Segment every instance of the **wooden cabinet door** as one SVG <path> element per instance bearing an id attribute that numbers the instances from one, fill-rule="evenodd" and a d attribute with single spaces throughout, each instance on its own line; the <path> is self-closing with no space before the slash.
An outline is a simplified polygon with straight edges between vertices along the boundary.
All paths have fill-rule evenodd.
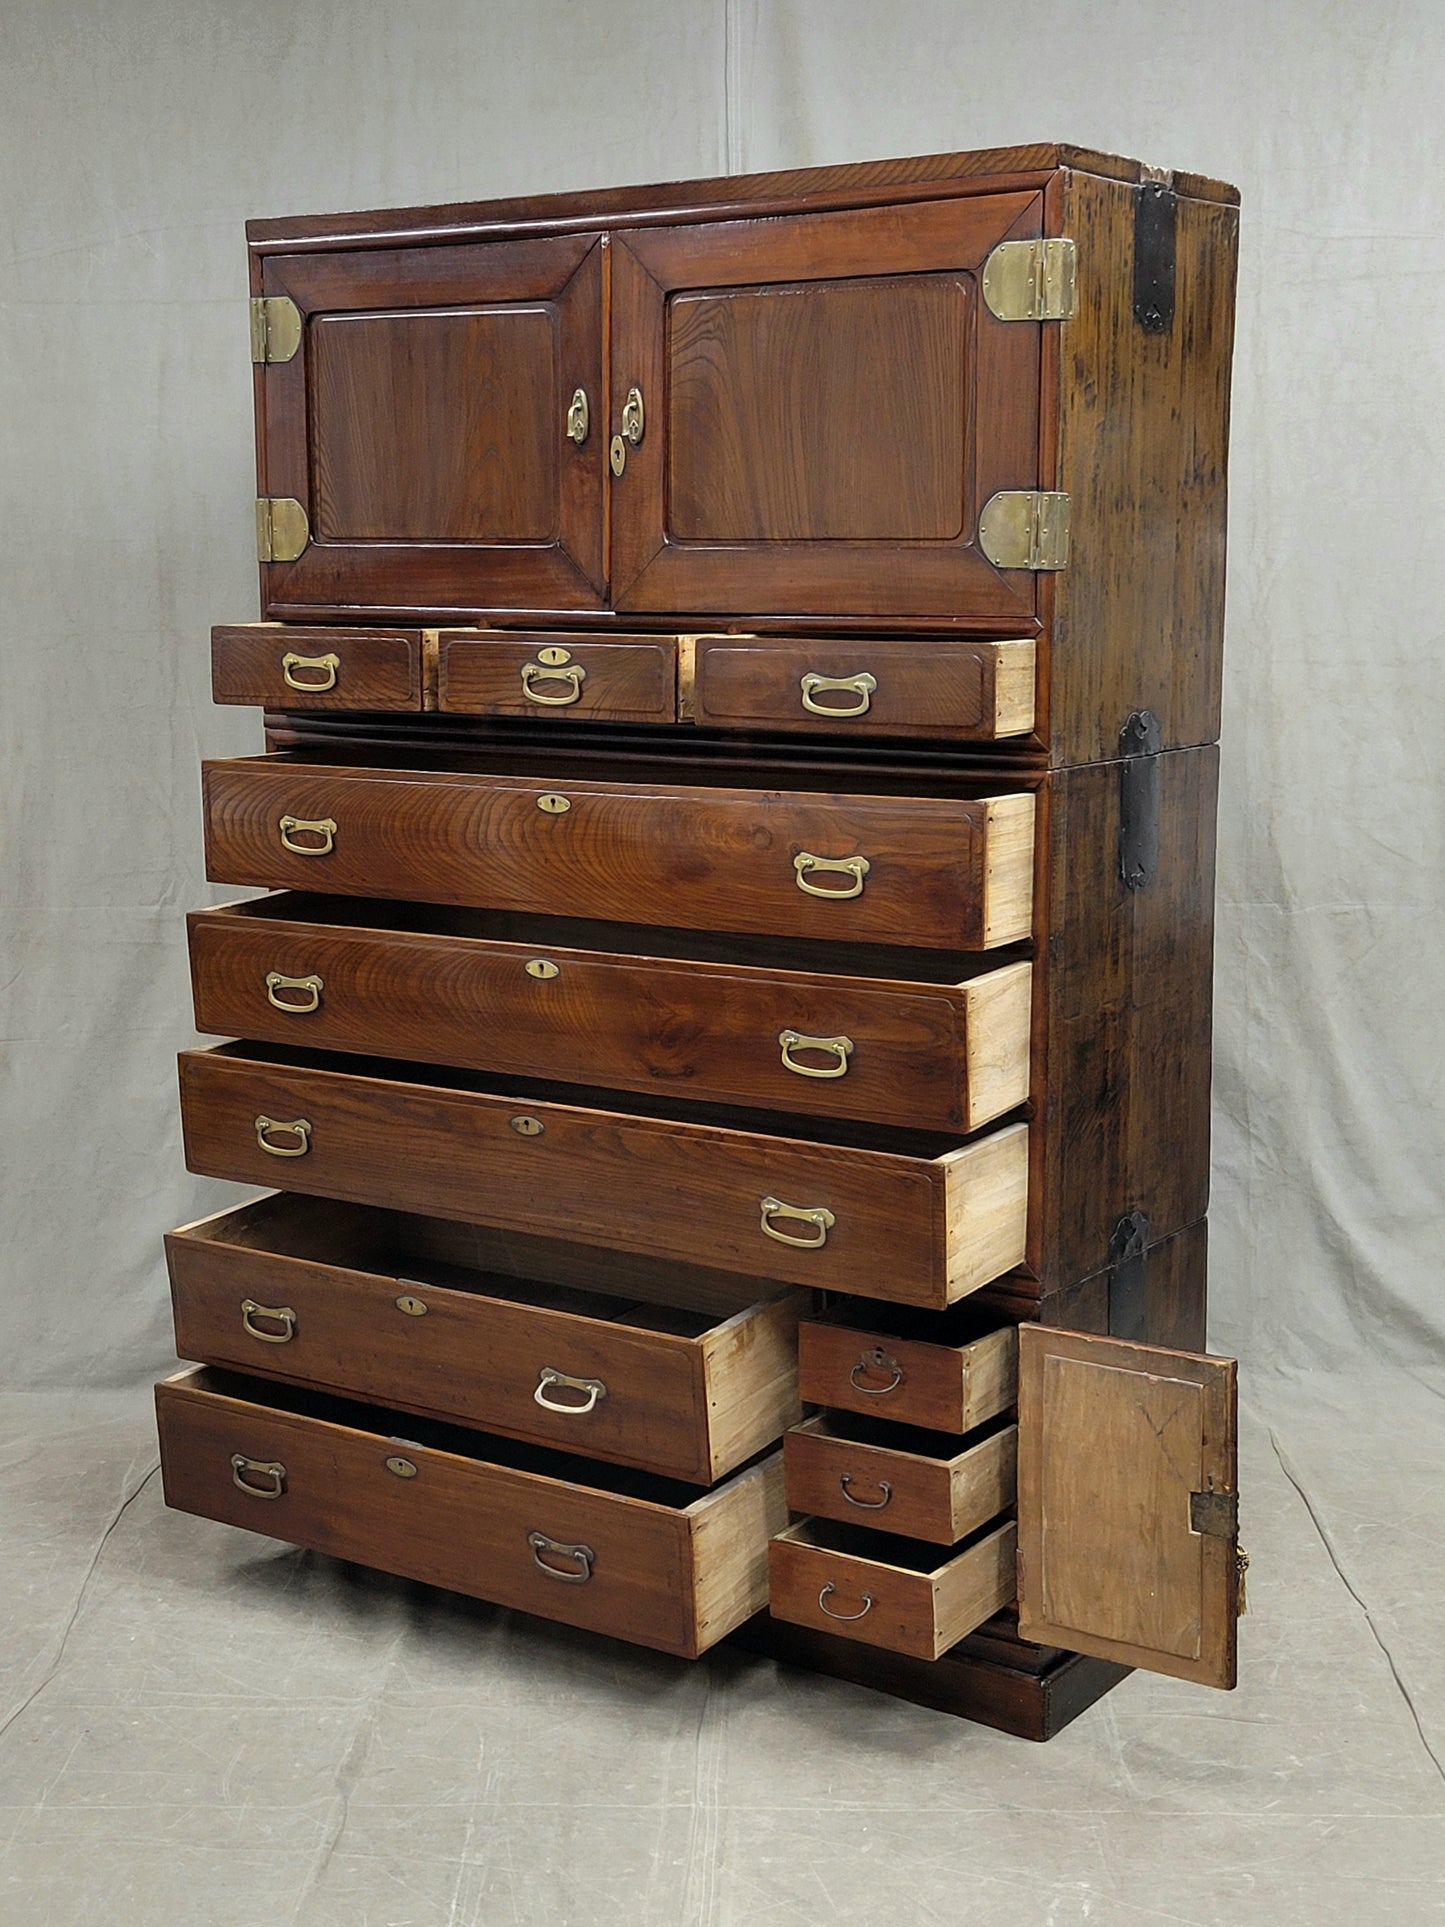
<path id="1" fill-rule="evenodd" d="M 300 344 L 293 356 L 257 368 L 259 493 L 302 505 L 309 539 L 294 560 L 262 561 L 262 602 L 272 618 L 329 612 L 386 617 L 506 607 L 578 609 L 600 606 L 605 585 L 603 546 L 602 250 L 597 235 L 480 244 L 269 256 L 264 269 L 264 295 L 289 298 L 300 315 Z M 588 433 L 580 444 L 568 433 L 570 400 L 579 388 L 589 397 Z"/>
<path id="2" fill-rule="evenodd" d="M 1025 1324 L 1019 1328 L 1019 1631 L 1025 1639 L 1216 1687 L 1234 1687 L 1240 1571 L 1237 1537 L 1236 1361 Z"/>
<path id="3" fill-rule="evenodd" d="M 642 397 L 641 439 L 616 446 L 626 463 L 612 484 L 612 570 L 615 606 L 627 610 L 946 616 L 969 626 L 1031 630 L 1035 579 L 1025 570 L 997 571 L 977 547 L 979 512 L 995 491 L 1039 488 L 1040 323 L 997 321 L 980 296 L 981 269 L 998 241 L 1039 236 L 1041 196 L 1019 191 L 848 212 L 712 223 L 628 233 L 613 240 L 611 438 L 633 387 Z"/>

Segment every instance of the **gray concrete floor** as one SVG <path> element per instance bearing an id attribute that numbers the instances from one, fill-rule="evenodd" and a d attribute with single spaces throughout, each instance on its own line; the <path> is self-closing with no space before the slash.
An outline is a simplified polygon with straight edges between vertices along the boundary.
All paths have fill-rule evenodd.
<path id="1" fill-rule="evenodd" d="M 545 1922 L 563 1927 L 816 1927 L 816 1923 L 1241 1927 L 1407 1927 L 1445 1919 L 1445 1671 L 1441 1663 L 1445 1538 L 1445 1401 L 1403 1374 L 1368 1391 L 1329 1382 L 1255 1383 L 1246 1398 L 1243 1481 L 1252 1611 L 1242 1627 L 1242 1685 L 1228 1696 L 1137 1675 L 1044 1748 L 840 1684 L 727 1653 L 693 1667 L 340 1565 L 163 1509 L 146 1395 L 19 1395 L 0 1401 L 0 1915 L 5 1927 L 432 1927 Z"/>

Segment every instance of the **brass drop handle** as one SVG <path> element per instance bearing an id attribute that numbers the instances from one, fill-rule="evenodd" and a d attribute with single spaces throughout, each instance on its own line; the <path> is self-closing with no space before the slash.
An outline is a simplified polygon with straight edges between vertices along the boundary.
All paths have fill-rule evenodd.
<path id="1" fill-rule="evenodd" d="M 905 1373 L 894 1359 L 879 1345 L 864 1353 L 850 1371 L 849 1380 L 854 1389 L 863 1395 L 880 1397 L 892 1393 L 904 1382 Z M 886 1371 L 890 1373 L 890 1382 L 881 1386 L 870 1386 L 860 1383 L 859 1373 L 881 1374 Z"/>
<path id="2" fill-rule="evenodd" d="M 289 1343 L 295 1337 L 297 1321 L 296 1311 L 290 1307 L 267 1307 L 247 1297 L 241 1303 L 241 1322 L 248 1335 L 262 1342 L 273 1344 Z M 273 1321 L 283 1326 L 281 1331 L 266 1330 L 256 1323 L 257 1318 Z"/>
<path id="3" fill-rule="evenodd" d="M 306 1155 L 309 1150 L 312 1125 L 308 1119 L 300 1118 L 290 1121 L 279 1121 L 265 1115 L 258 1115 L 254 1121 L 256 1140 L 262 1150 L 275 1157 L 294 1158 Z M 285 1145 L 271 1142 L 271 1133 L 289 1134 L 296 1140 L 293 1144 Z"/>
<path id="4" fill-rule="evenodd" d="M 337 654 L 329 652 L 318 656 L 307 656 L 294 652 L 287 652 L 282 658 L 283 679 L 287 686 L 301 693 L 323 693 L 336 688 L 341 658 Z M 303 680 L 298 676 L 297 671 L 319 672 L 322 680 Z"/>
<path id="5" fill-rule="evenodd" d="M 628 445 L 637 446 L 643 441 L 645 430 L 645 409 L 641 389 L 635 385 L 629 388 L 623 407 L 620 433 L 614 435 L 610 445 L 610 465 L 615 476 L 620 477 L 625 470 Z"/>
<path id="6" fill-rule="evenodd" d="M 265 983 L 268 1002 L 277 1009 L 288 1014 L 310 1014 L 319 1009 L 324 980 L 317 974 L 295 977 L 275 971 L 267 972 Z M 291 1001 L 278 994 L 283 991 L 301 992 L 303 1001 Z"/>
<path id="7" fill-rule="evenodd" d="M 599 1379 L 573 1376 L 546 1365 L 541 1370 L 538 1383 L 533 1393 L 534 1401 L 544 1409 L 570 1416 L 585 1416 L 593 1410 L 599 1401 L 607 1396 L 607 1385 Z M 549 1396 L 549 1391 L 553 1386 L 586 1394 L 582 1403 L 572 1403 Z"/>
<path id="8" fill-rule="evenodd" d="M 861 857 L 831 859 L 802 851 L 794 858 L 795 880 L 799 889 L 815 897 L 840 900 L 856 898 L 863 894 L 865 879 L 871 868 L 868 859 Z M 807 880 L 814 871 L 822 873 L 845 873 L 853 879 L 851 887 L 820 887 Z"/>
<path id="9" fill-rule="evenodd" d="M 806 672 L 800 681 L 802 707 L 811 714 L 834 719 L 848 719 L 865 715 L 870 708 L 871 696 L 878 687 L 876 678 L 868 671 L 842 678 L 828 677 L 816 672 Z M 856 704 L 837 706 L 821 704 L 814 700 L 815 695 L 828 691 L 854 692 L 860 699 Z"/>
<path id="10" fill-rule="evenodd" d="M 851 1475 L 845 1472 L 839 1475 L 839 1483 L 843 1498 L 852 1505 L 860 1509 L 876 1510 L 885 1508 L 889 1504 L 892 1494 L 892 1484 L 886 1480 L 879 1480 L 878 1489 L 882 1496 L 874 1501 L 858 1498 L 851 1490 L 852 1480 Z"/>
<path id="11" fill-rule="evenodd" d="M 829 1617 L 839 1621 L 848 1622 L 860 1620 L 866 1616 L 873 1606 L 873 1596 L 864 1590 L 860 1595 L 864 1603 L 860 1611 L 853 1613 L 844 1613 L 833 1610 L 826 1602 L 836 1589 L 833 1582 L 827 1582 L 822 1588 L 818 1596 L 818 1607 Z"/>
<path id="12" fill-rule="evenodd" d="M 783 1066 L 799 1076 L 821 1079 L 834 1079 L 846 1075 L 849 1068 L 849 1059 L 854 1049 L 853 1040 L 845 1035 L 828 1037 L 807 1035 L 793 1030 L 783 1030 L 778 1036 Z M 832 1054 L 836 1059 L 835 1064 L 820 1068 L 799 1062 L 792 1053 L 799 1050 L 809 1050 Z"/>
<path id="13" fill-rule="evenodd" d="M 588 399 L 585 389 L 579 386 L 574 391 L 566 411 L 566 435 L 578 448 L 585 444 L 590 430 L 590 412 Z"/>
<path id="14" fill-rule="evenodd" d="M 279 827 L 281 844 L 290 852 L 305 857 L 318 857 L 330 854 L 334 847 L 337 824 L 334 819 L 303 819 L 287 813 L 280 818 Z M 321 838 L 320 844 L 298 843 L 292 839 L 298 834 Z"/>
<path id="15" fill-rule="evenodd" d="M 825 1207 L 803 1208 L 795 1207 L 774 1197 L 765 1197 L 760 1202 L 760 1229 L 770 1238 L 790 1246 L 805 1249 L 820 1249 L 826 1242 L 829 1231 L 836 1222 L 834 1214 Z M 815 1228 L 817 1235 L 794 1235 L 780 1229 L 771 1221 L 776 1218 L 807 1223 Z"/>
<path id="16" fill-rule="evenodd" d="M 235 1453 L 231 1458 L 232 1482 L 240 1490 L 255 1498 L 266 1500 L 279 1500 L 286 1490 L 286 1469 L 281 1462 L 264 1462 Z M 264 1480 L 263 1484 L 251 1483 L 253 1479 Z"/>
<path id="17" fill-rule="evenodd" d="M 527 1533 L 527 1543 L 531 1549 L 534 1562 L 548 1576 L 566 1583 L 582 1584 L 590 1580 L 596 1556 L 592 1548 L 582 1543 L 570 1544 L 560 1542 L 537 1530 Z M 573 1562 L 571 1571 L 548 1562 L 553 1558 Z"/>
<path id="18" fill-rule="evenodd" d="M 582 693 L 581 686 L 587 675 L 585 667 L 576 663 L 563 666 L 550 666 L 543 663 L 530 661 L 522 665 L 520 672 L 523 696 L 538 706 L 571 706 L 579 701 Z M 535 685 L 540 682 L 566 683 L 568 687 L 562 694 L 543 694 Z"/>

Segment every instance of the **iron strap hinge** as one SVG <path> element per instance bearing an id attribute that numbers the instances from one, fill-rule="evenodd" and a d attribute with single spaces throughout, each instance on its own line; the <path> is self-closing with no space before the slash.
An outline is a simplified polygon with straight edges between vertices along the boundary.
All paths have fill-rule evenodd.
<path id="1" fill-rule="evenodd" d="M 990 312 L 1001 321 L 1048 321 L 1072 319 L 1077 310 L 1076 243 L 1067 237 L 1001 242 L 989 253 L 982 274 L 982 292 Z"/>
<path id="2" fill-rule="evenodd" d="M 256 499 L 256 524 L 257 556 L 260 562 L 288 562 L 297 559 L 304 552 L 309 540 L 309 523 L 305 507 L 293 497 Z"/>
<path id="3" fill-rule="evenodd" d="M 1120 731 L 1120 774 L 1119 867 L 1121 879 L 1128 890 L 1141 889 L 1155 878 L 1159 865 L 1162 770 L 1161 758 L 1162 734 L 1158 718 L 1146 709 L 1130 713 Z"/>
<path id="4" fill-rule="evenodd" d="M 1065 568 L 1069 559 L 1071 499 L 1068 493 L 1060 491 L 1023 490 L 996 492 L 985 505 L 979 519 L 978 542 L 983 555 L 997 568 L 1053 571 Z"/>
<path id="5" fill-rule="evenodd" d="M 287 296 L 252 297 L 250 305 L 251 356 L 253 363 L 266 364 L 285 363 L 292 359 L 301 345 L 302 319 L 296 304 Z"/>

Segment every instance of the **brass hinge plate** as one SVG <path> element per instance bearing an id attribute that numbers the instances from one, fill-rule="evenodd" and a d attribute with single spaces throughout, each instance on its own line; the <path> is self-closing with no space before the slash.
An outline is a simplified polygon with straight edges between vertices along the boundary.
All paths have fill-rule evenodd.
<path id="1" fill-rule="evenodd" d="M 1066 492 L 1030 490 L 997 492 L 986 504 L 980 517 L 978 536 L 980 550 L 997 569 L 1060 570 L 1068 564 L 1070 535 L 1070 497 Z"/>
<path id="2" fill-rule="evenodd" d="M 287 296 L 252 297 L 250 304 L 251 355 L 253 363 L 270 364 L 289 362 L 296 353 L 301 343 L 302 325 L 300 313 L 294 302 Z"/>
<path id="3" fill-rule="evenodd" d="M 288 562 L 297 559 L 303 552 L 309 542 L 309 522 L 304 506 L 293 498 L 256 498 L 257 557 L 260 562 Z"/>
<path id="4" fill-rule="evenodd" d="M 982 284 L 985 301 L 992 314 L 1004 321 L 1068 320 L 1077 310 L 1076 269 L 1076 243 L 1068 238 L 1001 242 L 991 252 L 983 269 Z"/>

